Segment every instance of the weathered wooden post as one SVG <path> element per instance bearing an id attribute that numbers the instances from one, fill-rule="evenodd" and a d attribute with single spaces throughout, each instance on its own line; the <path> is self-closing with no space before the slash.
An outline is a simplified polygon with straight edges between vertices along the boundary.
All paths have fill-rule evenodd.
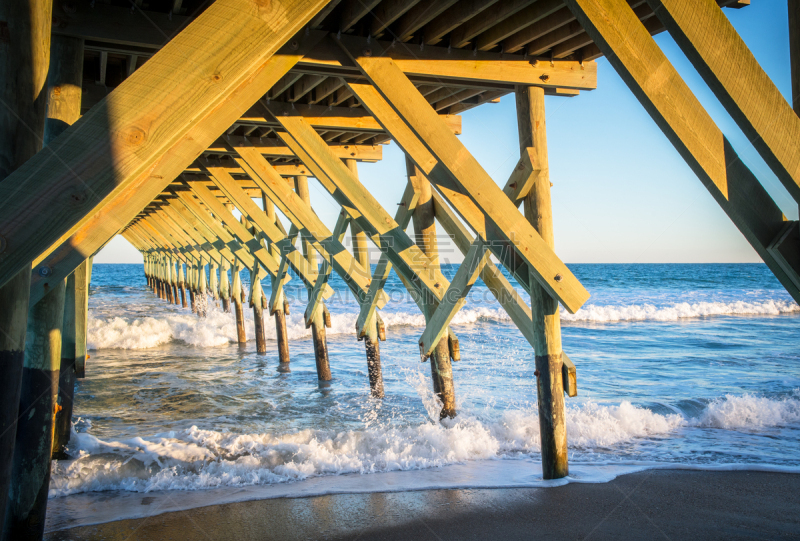
<path id="1" fill-rule="evenodd" d="M 87 268 L 92 266 L 90 257 L 68 277 L 62 302 L 64 307 L 62 314 L 58 392 L 52 453 L 54 458 L 65 458 L 65 449 L 70 437 L 77 358 L 81 354 L 80 367 L 82 371 L 85 364 L 85 338 L 87 319 L 88 276 L 90 272 Z M 44 140 L 46 145 L 80 118 L 84 48 L 84 39 L 55 35 L 51 39 L 51 53 L 47 84 L 48 92 L 47 117 L 45 121 Z M 58 290 L 49 292 L 48 296 L 56 295 Z M 58 299 L 51 299 L 52 303 L 58 304 Z"/>
<path id="2" fill-rule="evenodd" d="M 312 338 L 313 342 L 318 378 L 321 381 L 330 381 L 332 377 L 329 364 L 326 336 L 325 305 L 323 301 L 315 311 L 311 319 Z M 299 197 L 306 203 L 310 205 L 310 197 L 307 178 L 306 176 L 294 176 L 295 184 L 295 189 Z M 303 238 L 303 252 L 309 263 L 310 268 L 313 270 L 318 269 L 318 265 L 316 255 L 309 241 Z M 308 291 L 310 296 L 311 290 Z"/>
<path id="3" fill-rule="evenodd" d="M 201 256 L 200 264 L 198 267 L 198 273 L 197 296 L 199 297 L 199 301 L 197 304 L 197 313 L 199 317 L 206 317 L 206 309 L 208 300 L 207 297 L 207 286 L 206 263 L 205 256 Z"/>
<path id="4" fill-rule="evenodd" d="M 166 299 L 169 304 L 174 304 L 173 289 L 173 273 L 174 269 L 172 264 L 172 260 L 169 255 L 165 255 L 164 262 L 165 289 Z"/>
<path id="5" fill-rule="evenodd" d="M 185 308 L 187 307 L 186 294 L 185 288 L 186 282 L 184 271 L 184 264 L 179 261 L 178 264 L 178 287 L 180 294 L 180 298 L 182 307 Z"/>
<path id="6" fill-rule="evenodd" d="M 86 334 L 88 319 L 88 292 L 91 274 L 92 258 L 89 258 L 76 269 L 67 279 L 62 330 L 61 361 L 59 376 L 59 391 L 58 402 L 61 410 L 57 413 L 53 447 L 53 459 L 68 459 L 66 449 L 71 433 L 74 391 L 76 377 L 85 377 L 86 345 Z"/>
<path id="7" fill-rule="evenodd" d="M 219 294 L 222 304 L 223 311 L 230 314 L 230 298 L 231 294 L 230 289 L 230 283 L 228 273 L 231 264 L 225 259 L 223 259 L 220 274 Z"/>
<path id="8" fill-rule="evenodd" d="M 365 336 L 359 339 L 364 341 L 367 360 L 368 374 L 372 396 L 378 398 L 384 397 L 384 389 L 382 376 L 378 327 L 376 310 L 370 320 L 365 325 Z M 371 278 L 371 269 L 367 245 L 367 235 L 354 220 L 350 223 L 353 252 L 356 260 L 364 270 L 353 269 L 352 272 L 364 272 L 367 279 Z M 358 175 L 356 159 L 345 159 L 345 163 L 354 175 Z"/>
<path id="9" fill-rule="evenodd" d="M 172 278 L 172 290 L 173 304 L 180 304 L 178 293 L 178 274 L 176 268 L 176 262 L 179 267 L 181 263 L 171 256 L 170 261 L 170 270 Z"/>
<path id="10" fill-rule="evenodd" d="M 412 216 L 416 238 L 416 243 L 425 254 L 432 259 L 433 264 L 428 272 L 439 271 L 438 244 L 436 233 L 434 203 L 429 181 L 417 171 L 416 167 L 407 158 L 406 162 L 408 177 L 418 177 L 422 180 L 414 184 L 419 186 L 419 200 L 416 208 Z M 448 330 L 443 334 L 430 358 L 433 387 L 434 392 L 442 403 L 440 418 L 456 416 L 455 393 L 452 372 Z M 427 323 L 434 314 L 438 305 L 438 300 L 423 289 L 423 299 L 424 315 Z M 419 272 L 427 272 L 421 268 Z"/>
<path id="11" fill-rule="evenodd" d="M 531 306 L 535 339 L 535 358 L 543 472 L 544 479 L 562 478 L 568 475 L 567 441 L 562 366 L 562 352 L 559 307 L 558 301 L 549 295 L 536 279 L 532 279 L 530 284 L 531 292 Z M 524 214 L 551 249 L 554 242 L 546 134 L 544 91 L 541 87 L 518 87 L 516 91 L 516 101 L 520 149 L 523 154 L 530 147 L 534 148 L 540 170 L 533 186 L 524 200 Z"/>
<path id="12" fill-rule="evenodd" d="M 256 340 L 256 345 L 257 353 L 262 354 L 266 354 L 266 345 L 263 310 L 265 306 L 265 298 L 261 284 L 262 272 L 257 261 L 253 270 L 251 270 L 250 277 L 251 287 L 249 301 L 249 305 L 253 308 Z"/>
<path id="13" fill-rule="evenodd" d="M 197 263 L 194 261 L 192 261 L 191 267 L 187 267 L 188 288 L 190 299 L 191 309 L 193 313 L 197 313 L 196 293 L 197 283 Z"/>
<path id="14" fill-rule="evenodd" d="M 4 539 L 41 539 L 43 535 L 50 476 L 50 465 L 53 442 L 54 417 L 57 410 L 58 388 L 66 283 L 62 280 L 52 288 L 29 312 L 19 409 L 25 413 L 17 421 L 15 446 L 4 535 Z"/>
<path id="15" fill-rule="evenodd" d="M 286 326 L 286 314 L 288 306 L 283 289 L 283 284 L 274 276 L 270 276 L 271 280 L 272 298 L 272 304 L 268 307 L 275 320 L 277 345 L 278 347 L 279 361 L 282 371 L 288 371 L 288 364 L 290 361 L 288 339 L 288 332 Z M 270 221 L 277 224 L 277 217 L 273 202 L 262 193 L 262 203 L 264 210 Z M 273 255 L 279 262 L 281 257 L 280 251 L 272 242 L 269 247 Z"/>
<path id="16" fill-rule="evenodd" d="M 231 293 L 234 307 L 237 331 L 237 341 L 240 346 L 244 346 L 247 340 L 245 332 L 244 321 L 242 286 L 240 273 L 241 271 L 239 260 L 233 261 Z"/>
<path id="17" fill-rule="evenodd" d="M 212 299 L 216 302 L 219 298 L 219 289 L 218 270 L 218 266 L 216 262 L 212 260 L 209 265 L 210 274 L 209 287 Z"/>
<path id="18" fill-rule="evenodd" d="M 0 96 L 4 105 L 0 108 L 0 182 L 41 149 L 47 99 L 45 87 L 49 64 L 52 6 L 52 0 L 7 0 L 0 3 L 0 21 L 4 21 L 4 39 L 0 41 Z M 9 522 L 6 512 L 16 435 L 16 425 L 19 408 L 29 301 L 31 266 L 27 265 L 0 289 L 0 364 L 4 374 L 0 381 L 0 523 Z M 0 250 L 6 250 L 8 240 L 0 236 Z M 5 533 L 3 539 L 11 539 Z"/>

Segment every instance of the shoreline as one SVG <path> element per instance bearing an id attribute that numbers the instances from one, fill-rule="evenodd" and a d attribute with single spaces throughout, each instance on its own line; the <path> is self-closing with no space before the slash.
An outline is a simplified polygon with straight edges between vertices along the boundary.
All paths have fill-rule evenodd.
<path id="1" fill-rule="evenodd" d="M 662 463 L 572 464 L 569 478 L 546 481 L 542 479 L 540 462 L 535 459 L 525 458 L 517 460 L 479 460 L 425 469 L 317 476 L 293 482 L 186 490 L 179 489 L 144 492 L 121 491 L 85 492 L 49 499 L 46 532 L 54 532 L 71 528 L 93 526 L 130 520 L 146 520 L 163 514 L 194 511 L 211 506 L 227 505 L 258 501 L 353 495 L 386 494 L 444 490 L 487 490 L 546 489 L 577 484 L 606 484 L 620 477 L 655 471 L 722 473 L 729 472 L 796 475 L 800 482 L 800 467 L 748 464 L 693 465 Z"/>
<path id="2" fill-rule="evenodd" d="M 570 483 L 552 487 L 439 489 L 274 498 L 209 505 L 186 510 L 161 513 L 143 518 L 117 520 L 100 524 L 64 528 L 48 532 L 45 538 L 53 541 L 84 539 L 283 539 L 369 539 L 526 538 L 551 535 L 557 538 L 659 538 L 680 539 L 783 538 L 800 539 L 800 474 L 755 471 L 699 471 L 668 469 L 651 469 L 619 476 L 605 483 Z M 153 505 L 147 494 L 137 494 L 141 506 Z"/>

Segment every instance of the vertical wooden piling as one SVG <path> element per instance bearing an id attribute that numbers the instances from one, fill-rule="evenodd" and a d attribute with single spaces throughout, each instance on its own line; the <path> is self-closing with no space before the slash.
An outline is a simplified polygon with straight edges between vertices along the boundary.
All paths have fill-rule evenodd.
<path id="1" fill-rule="evenodd" d="M 377 321 L 377 311 L 373 311 L 373 317 L 365 324 L 365 334 L 363 338 L 365 345 L 369 382 L 372 397 L 384 398 L 384 389 L 381 366 L 379 336 Z M 361 266 L 368 280 L 371 276 L 371 268 L 367 245 L 367 235 L 353 219 L 350 224 L 354 258 Z M 358 176 L 356 159 L 345 159 L 345 163 L 352 172 Z M 352 272 L 359 272 L 354 268 Z"/>
<path id="2" fill-rule="evenodd" d="M 52 0 L 7 0 L 0 3 L 0 19 L 4 24 L 4 39 L 0 43 L 0 93 L 3 105 L 0 109 L 0 182 L 41 149 L 47 99 L 44 89 L 49 66 L 52 7 Z M 9 492 L 12 458 L 15 449 L 16 427 L 23 369 L 31 274 L 31 266 L 27 265 L 0 289 L 0 365 L 4 373 L 0 381 L 0 525 L 7 521 L 6 505 Z M 6 249 L 8 240 L 0 236 L 0 252 Z"/>
<path id="3" fill-rule="evenodd" d="M 228 273 L 228 269 L 230 268 L 230 264 L 227 260 L 223 259 L 222 265 L 220 269 L 220 275 L 219 294 L 222 304 L 223 311 L 230 314 L 230 298 L 231 294 L 230 289 L 230 283 Z"/>
<path id="4" fill-rule="evenodd" d="M 319 307 L 315 311 L 311 319 L 312 338 L 314 347 L 315 358 L 318 377 L 319 381 L 330 381 L 332 377 L 329 364 L 324 313 L 325 307 L 324 303 L 320 303 Z M 295 176 L 295 189 L 298 195 L 302 200 L 310 205 L 310 197 L 307 178 L 306 176 Z M 314 270 L 318 268 L 317 258 L 310 242 L 304 239 L 302 243 L 303 247 L 303 252 L 309 263 L 310 268 Z M 309 296 L 311 292 L 309 289 Z"/>
<path id="5" fill-rule="evenodd" d="M 57 403 L 63 320 L 66 283 L 62 280 L 52 288 L 29 312 L 19 409 L 24 413 L 17 421 L 15 447 L 4 534 L 4 539 L 23 540 L 27 539 L 38 540 L 43 536 L 50 476 L 50 465 L 53 442 L 54 416 L 57 409 Z"/>
<path id="6" fill-rule="evenodd" d="M 272 316 L 274 317 L 276 330 L 276 338 L 278 349 L 279 361 L 282 371 L 289 371 L 288 366 L 290 359 L 288 339 L 288 333 L 286 325 L 286 310 L 285 297 L 282 285 L 273 275 L 271 278 L 271 288 L 274 290 L 279 287 L 280 291 L 275 298 L 275 306 L 269 307 Z M 266 197 L 262 191 L 262 204 L 265 212 L 269 220 L 273 223 L 277 223 L 277 217 L 273 202 Z M 279 249 L 271 243 L 270 248 L 273 255 L 279 260 L 281 256 Z"/>
<path id="7" fill-rule="evenodd" d="M 185 287 L 185 281 L 184 266 L 182 262 L 178 262 L 178 287 L 180 294 L 181 304 L 184 309 L 187 305 Z"/>
<path id="8" fill-rule="evenodd" d="M 255 267 L 251 272 L 250 276 L 251 284 L 251 289 L 249 301 L 250 306 L 253 307 L 256 339 L 256 348 L 258 354 L 266 354 L 266 340 L 265 335 L 263 310 L 265 306 L 265 298 L 261 284 L 262 272 L 257 261 Z"/>
<path id="9" fill-rule="evenodd" d="M 423 252 L 434 262 L 429 271 L 439 270 L 438 247 L 434 217 L 434 205 L 430 183 L 420 175 L 413 164 L 407 159 L 406 164 L 409 177 L 418 176 L 424 181 L 416 183 L 420 187 L 418 204 L 412 216 L 417 244 Z M 449 331 L 445 331 L 429 359 L 431 370 L 434 392 L 442 402 L 441 418 L 456 416 L 455 394 L 449 346 Z M 423 303 L 426 322 L 433 316 L 438 305 L 438 300 L 424 291 Z"/>
<path id="10" fill-rule="evenodd" d="M 238 260 L 233 262 L 231 293 L 234 307 L 237 331 L 237 341 L 240 346 L 245 345 L 247 340 L 245 332 L 244 321 L 242 286 L 240 274 L 241 269 Z"/>
<path id="11" fill-rule="evenodd" d="M 85 363 L 86 301 L 88 282 L 87 264 L 91 266 L 91 259 L 82 263 L 68 278 L 64 291 L 60 354 L 58 393 L 52 452 L 53 458 L 66 458 L 65 449 L 70 437 L 78 353 L 82 356 L 80 363 L 81 371 Z M 44 144 L 49 143 L 80 118 L 81 108 L 84 50 L 83 39 L 57 35 L 51 37 L 51 53 L 47 83 L 48 99 L 44 133 Z M 56 298 L 50 302 L 59 303 Z M 55 290 L 48 295 L 55 295 Z"/>
<path id="12" fill-rule="evenodd" d="M 531 292 L 531 306 L 534 330 L 538 404 L 541 440 L 543 473 L 545 480 L 568 476 L 567 441 L 562 366 L 562 352 L 559 307 L 558 301 L 549 295 L 536 279 L 532 279 L 530 284 Z M 524 200 L 524 211 L 526 217 L 550 247 L 554 248 L 554 241 L 546 135 L 544 89 L 536 87 L 519 87 L 515 90 L 520 148 L 523 153 L 530 147 L 534 147 L 540 170 L 532 188 Z"/>
<path id="13" fill-rule="evenodd" d="M 195 262 L 193 261 L 190 267 L 187 267 L 187 278 L 188 282 L 187 287 L 189 293 L 190 299 L 191 310 L 194 314 L 197 312 L 196 293 L 196 279 L 197 273 L 196 268 L 197 266 Z"/>
<path id="14" fill-rule="evenodd" d="M 172 278 L 172 288 L 173 304 L 180 304 L 178 293 L 178 274 L 176 268 L 176 262 L 179 267 L 181 262 L 175 260 L 174 258 L 170 258 L 170 266 Z"/>
<path id="15" fill-rule="evenodd" d="M 87 354 L 86 335 L 88 320 L 88 292 L 91 278 L 92 258 L 88 258 L 67 278 L 62 329 L 61 362 L 59 374 L 59 391 L 58 402 L 61 408 L 56 417 L 56 423 L 53 448 L 53 458 L 66 459 L 66 447 L 69 442 L 71 431 L 74 391 L 76 379 L 85 377 L 85 367 Z"/>
<path id="16" fill-rule="evenodd" d="M 211 261 L 209 267 L 210 276 L 209 284 L 209 288 L 211 296 L 215 302 L 219 297 L 218 265 L 215 261 Z"/>
<path id="17" fill-rule="evenodd" d="M 197 305 L 198 312 L 197 313 L 199 317 L 206 317 L 207 297 L 207 286 L 206 263 L 205 259 L 201 257 L 201 261 L 198 270 L 197 294 L 201 301 Z"/>

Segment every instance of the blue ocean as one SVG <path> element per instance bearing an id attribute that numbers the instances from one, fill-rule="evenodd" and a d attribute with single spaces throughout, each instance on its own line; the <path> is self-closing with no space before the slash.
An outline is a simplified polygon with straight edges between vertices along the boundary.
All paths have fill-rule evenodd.
<path id="1" fill-rule="evenodd" d="M 310 334 L 302 320 L 307 294 L 297 276 L 286 286 L 292 309 L 287 321 L 290 337 L 291 373 L 279 373 L 273 320 L 267 320 L 268 354 L 257 355 L 254 339 L 241 349 L 235 342 L 235 320 L 210 298 L 207 318 L 157 299 L 146 286 L 142 265 L 96 264 L 92 275 L 86 378 L 78 381 L 70 460 L 53 462 L 50 498 L 78 494 L 203 492 L 228 493 L 248 487 L 280 487 L 285 496 L 315 481 L 334 491 L 343 483 L 356 491 L 390 472 L 405 472 L 394 488 L 460 483 L 504 486 L 541 480 L 533 350 L 480 280 L 451 326 L 460 339 L 461 361 L 453 365 L 458 418 L 439 422 L 437 403 L 431 389 L 429 364 L 420 362 L 418 343 L 425 321 L 395 274 L 386 288 L 391 300 L 381 312 L 388 338 L 380 344 L 386 397 L 382 400 L 370 398 L 364 345 L 354 335 L 358 306 L 345 285 L 335 274 L 330 281 L 337 293 L 328 301 L 333 326 L 327 331 L 333 382 L 321 387 L 317 380 Z M 733 468 L 797 470 L 800 460 L 800 309 L 763 264 L 576 264 L 569 267 L 593 296 L 576 315 L 562 311 L 563 347 L 577 367 L 578 396 L 566 400 L 571 478 L 591 482 L 594 474 L 646 467 Z M 254 337 L 252 311 L 246 310 L 248 339 Z M 452 278 L 458 266 L 446 265 L 442 271 Z"/>

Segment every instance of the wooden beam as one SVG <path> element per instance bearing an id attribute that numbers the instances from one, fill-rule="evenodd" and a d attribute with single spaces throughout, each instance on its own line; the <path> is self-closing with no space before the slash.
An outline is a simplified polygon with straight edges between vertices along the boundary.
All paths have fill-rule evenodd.
<path id="1" fill-rule="evenodd" d="M 341 8 L 339 23 L 339 32 L 345 32 L 351 29 L 357 22 L 368 14 L 371 10 L 376 7 L 381 0 L 345 0 Z"/>
<path id="2" fill-rule="evenodd" d="M 424 59 L 419 59 L 416 52 L 401 44 L 382 42 L 374 40 L 368 45 L 364 39 L 348 36 L 342 36 L 340 43 L 345 50 L 358 57 L 371 58 L 376 60 L 380 57 L 393 60 L 395 66 L 407 75 L 432 76 L 441 81 L 453 80 L 537 86 L 548 88 L 556 88 L 560 87 L 587 90 L 595 89 L 597 85 L 597 65 L 592 62 L 559 61 L 555 62 L 537 61 L 532 62 L 524 59 L 512 60 L 506 55 L 502 60 L 496 53 L 486 53 L 436 47 L 428 48 Z"/>
<path id="3" fill-rule="evenodd" d="M 800 290 L 767 248 L 782 231 L 785 221 L 784 215 L 752 173 L 738 157 L 730 144 L 628 5 L 623 0 L 566 0 L 567 4 L 638 99 L 712 195 L 794 299 L 800 302 Z"/>
<path id="4" fill-rule="evenodd" d="M 226 136 L 215 141 L 204 150 L 204 154 L 223 155 L 232 154 L 230 145 L 250 146 L 256 149 L 264 156 L 277 157 L 296 157 L 291 149 L 278 138 L 259 139 L 240 136 Z M 382 157 L 382 145 L 359 145 L 341 144 L 339 145 L 331 145 L 331 151 L 341 158 L 350 158 L 362 161 L 379 161 Z"/>
<path id="5" fill-rule="evenodd" d="M 360 131 L 383 133 L 383 129 L 377 121 L 363 110 L 347 107 L 334 107 L 319 105 L 296 104 L 293 106 L 289 104 L 280 102 L 270 102 L 270 110 L 275 111 L 276 116 L 287 114 L 299 114 L 316 129 Z M 269 118 L 264 114 L 262 105 L 258 104 L 249 110 L 237 122 L 241 124 L 255 124 L 269 126 L 279 126 L 270 114 Z M 461 117 L 454 115 L 443 115 L 443 119 L 451 128 L 454 134 L 461 134 Z"/>
<path id="6" fill-rule="evenodd" d="M 550 33 L 574 21 L 575 17 L 569 9 L 563 6 L 563 2 L 559 2 L 560 6 L 556 10 L 537 20 L 523 29 L 509 36 L 501 42 L 503 50 L 509 53 L 514 53 L 522 49 L 525 45 Z"/>
<path id="7" fill-rule="evenodd" d="M 278 49 L 322 6 L 324 0 L 298 2 L 274 1 L 269 8 L 283 14 L 292 23 L 272 29 L 270 14 L 258 12 L 250 0 L 219 0 L 209 7 L 182 32 L 89 113 L 76 122 L 43 151 L 32 158 L 0 184 L 0 234 L 9 241 L 0 265 L 0 285 L 43 252 L 51 253 L 46 264 L 55 271 L 44 280 L 35 273 L 31 285 L 31 300 L 42 298 L 44 282 L 62 280 L 124 226 L 226 128 L 302 56 L 305 45 L 318 35 L 301 36 L 295 52 L 277 55 Z M 196 48 L 205 37 L 212 27 L 221 45 L 212 52 Z M 38 218 L 45 212 L 50 218 L 44 221 Z"/>
<path id="8" fill-rule="evenodd" d="M 731 116 L 795 200 L 800 202 L 800 119 L 753 55 L 751 51 L 714 0 L 647 0 L 650 6 Z"/>
<path id="9" fill-rule="evenodd" d="M 456 138 L 443 130 L 431 108 L 390 59 L 355 58 L 383 96 L 367 85 L 350 85 L 373 115 L 384 124 L 394 121 L 394 127 L 388 130 L 398 144 L 438 188 L 448 190 L 448 198 L 466 197 L 480 211 L 481 219 L 472 218 L 473 226 L 483 229 L 488 225 L 502 238 L 502 243 L 496 242 L 484 231 L 481 236 L 489 242 L 489 247 L 498 257 L 507 258 L 510 250 L 525 262 L 545 289 L 574 314 L 590 296 L 586 290 L 520 213 L 478 163 Z M 398 116 L 405 124 L 405 129 L 397 122 Z M 394 112 L 389 111 L 387 102 L 391 103 Z"/>

